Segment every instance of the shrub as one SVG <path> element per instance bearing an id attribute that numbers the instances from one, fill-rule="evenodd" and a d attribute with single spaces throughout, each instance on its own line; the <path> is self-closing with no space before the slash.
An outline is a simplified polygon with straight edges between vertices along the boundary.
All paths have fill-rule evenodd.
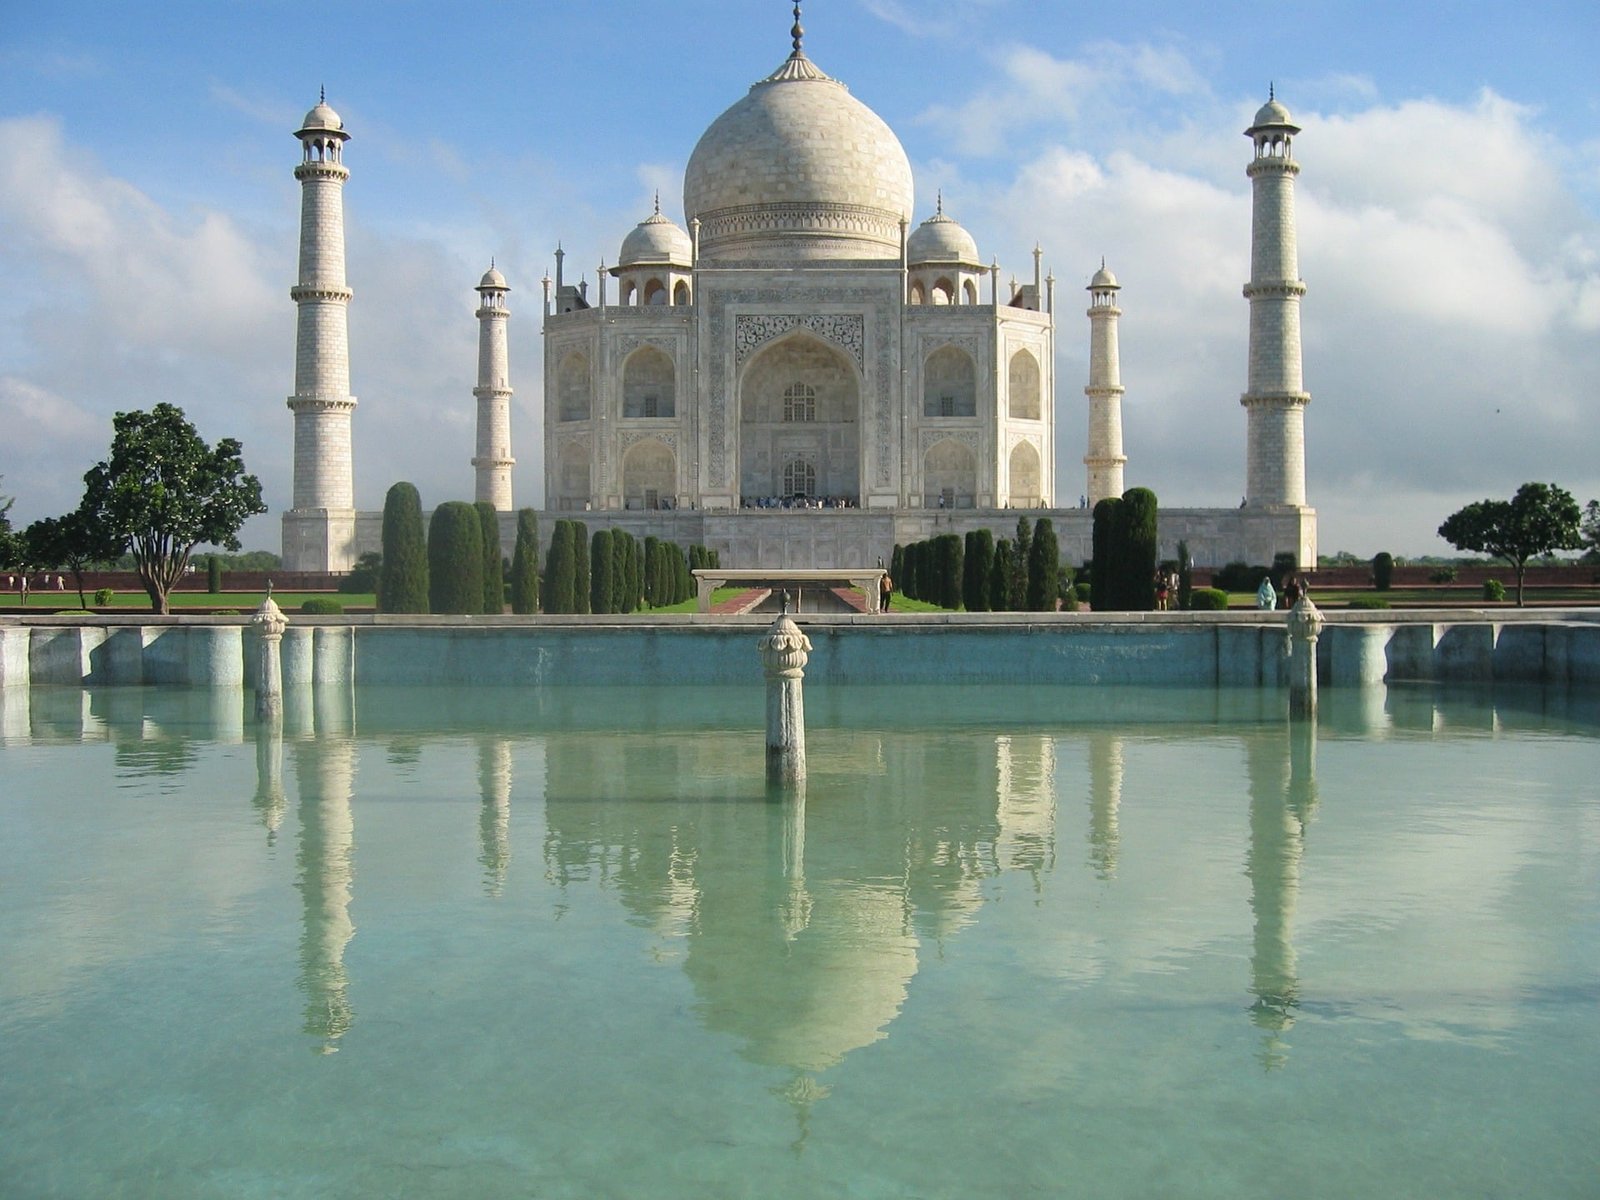
<path id="1" fill-rule="evenodd" d="M 554 614 L 572 613 L 574 608 L 575 555 L 573 549 L 573 523 L 567 519 L 557 519 L 552 531 L 552 542 L 546 562 L 544 594 L 544 612 Z"/>
<path id="2" fill-rule="evenodd" d="M 539 610 L 539 580 L 537 568 L 538 547 L 537 514 L 532 508 L 522 508 L 517 514 L 517 532 L 511 572 L 511 607 L 515 614 L 533 614 Z"/>
<path id="3" fill-rule="evenodd" d="M 1191 608 L 1196 611 L 1218 611 L 1228 609 L 1228 592 L 1220 588 L 1211 587 L 1193 589 L 1191 597 Z"/>
<path id="4" fill-rule="evenodd" d="M 574 558 L 572 604 L 571 613 L 590 613 L 591 585 L 591 568 L 589 536 L 586 524 L 580 521 L 573 521 L 572 549 Z"/>
<path id="5" fill-rule="evenodd" d="M 491 502 L 479 501 L 473 504 L 480 523 L 482 566 L 482 613 L 499 615 L 504 611 L 505 595 L 504 567 L 501 552 L 498 513 Z"/>
<path id="6" fill-rule="evenodd" d="M 368 551 L 360 556 L 352 570 L 339 580 L 338 591 L 345 594 L 362 594 L 376 591 L 381 571 L 381 555 L 377 552 Z"/>
<path id="7" fill-rule="evenodd" d="M 430 587 L 429 607 L 434 614 L 477 614 L 482 612 L 484 598 L 482 537 L 479 516 L 473 505 L 463 501 L 452 501 L 439 505 L 433 513 L 429 528 L 428 545 Z"/>
<path id="8" fill-rule="evenodd" d="M 1388 552 L 1380 552 L 1372 559 L 1372 576 L 1375 589 L 1381 591 L 1390 590 L 1394 565 L 1393 556 Z"/>
<path id="9" fill-rule="evenodd" d="M 208 593 L 213 595 L 222 593 L 222 564 L 219 556 L 213 554 L 208 557 L 207 563 Z"/>
<path id="10" fill-rule="evenodd" d="M 1348 607 L 1352 609 L 1388 609 L 1390 605 L 1388 598 L 1374 595 L 1364 595 L 1353 597 L 1348 603 Z"/>
<path id="11" fill-rule="evenodd" d="M 1076 582 L 1073 586 L 1074 595 L 1079 605 L 1089 605 L 1092 597 L 1092 585 L 1088 582 Z"/>
<path id="12" fill-rule="evenodd" d="M 1214 587 L 1227 592 L 1253 593 L 1259 588 L 1261 580 L 1269 574 L 1268 568 L 1256 565 L 1249 565 L 1239 560 L 1227 564 L 1214 573 L 1212 582 Z"/>
<path id="13" fill-rule="evenodd" d="M 1428 578 L 1431 583 L 1440 584 L 1446 584 L 1453 583 L 1457 577 L 1457 569 L 1452 566 L 1446 566 L 1431 573 Z"/>
<path id="14" fill-rule="evenodd" d="M 590 545 L 591 578 L 589 612 L 597 614 L 608 614 L 615 611 L 613 588 L 615 577 L 616 558 L 613 547 L 614 538 L 611 529 L 600 529 L 593 534 Z"/>
<path id="15" fill-rule="evenodd" d="M 1013 552 L 1013 543 L 1008 539 L 1001 539 L 995 546 L 991 567 L 989 586 L 989 611 L 1007 611 Z"/>
<path id="16" fill-rule="evenodd" d="M 962 594 L 964 607 L 970 612 L 988 611 L 990 607 L 990 577 L 993 569 L 994 551 L 994 541 L 992 532 L 986 528 L 967 533 L 965 544 Z"/>
<path id="17" fill-rule="evenodd" d="M 96 590 L 93 595 L 94 603 L 98 606 L 107 606 L 111 604 L 115 594 L 113 589 L 108 587 L 103 587 Z"/>
<path id="18" fill-rule="evenodd" d="M 377 608 L 381 613 L 426 613 L 429 608 L 428 560 L 419 492 L 410 482 L 397 482 L 387 491 L 383 513 L 381 564 L 377 584 Z"/>
<path id="19" fill-rule="evenodd" d="M 310 615 L 341 615 L 344 611 L 343 605 L 334 599 L 323 597 L 310 597 L 303 601 L 300 607 L 300 612 Z"/>
<path id="20" fill-rule="evenodd" d="M 1114 606 L 1133 611 L 1153 611 L 1155 604 L 1155 574 L 1158 557 L 1158 501 L 1154 492 L 1145 488 L 1131 488 L 1124 493 L 1118 515 L 1117 584 L 1113 584 Z"/>
<path id="21" fill-rule="evenodd" d="M 1056 612 L 1060 584 L 1059 575 L 1059 549 L 1051 519 L 1042 517 L 1037 520 L 1033 535 L 1028 568 L 1027 611 Z"/>
<path id="22" fill-rule="evenodd" d="M 1503 602 L 1506 597 L 1506 591 L 1504 585 L 1498 580 L 1491 578 L 1484 581 L 1482 591 L 1484 601 Z"/>
<path id="23" fill-rule="evenodd" d="M 1115 579 L 1118 573 L 1119 541 L 1117 534 L 1122 500 L 1117 497 L 1106 497 L 1096 504 L 1093 511 L 1092 556 L 1090 569 L 1091 605 L 1095 611 L 1111 611 L 1115 606 Z"/>
<path id="24" fill-rule="evenodd" d="M 1296 555 L 1292 552 L 1279 552 L 1274 554 L 1273 560 L 1269 571 L 1269 575 L 1273 582 L 1275 590 L 1283 591 L 1285 582 L 1295 574 L 1297 570 Z"/>

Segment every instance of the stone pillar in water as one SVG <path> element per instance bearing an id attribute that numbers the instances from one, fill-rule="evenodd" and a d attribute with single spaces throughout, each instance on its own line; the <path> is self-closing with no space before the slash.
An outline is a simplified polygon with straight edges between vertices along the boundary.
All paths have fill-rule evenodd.
<path id="1" fill-rule="evenodd" d="M 258 633 L 258 657 L 256 679 L 256 714 L 258 718 L 281 716 L 283 711 L 282 678 L 280 646 L 287 623 L 280 609 L 272 599 L 269 583 L 268 594 L 251 620 Z"/>
<path id="2" fill-rule="evenodd" d="M 803 673 L 811 647 L 809 639 L 785 611 L 770 627 L 759 643 L 766 680 L 766 759 L 768 780 L 777 783 L 792 783 L 804 780 L 806 774 L 804 717 L 802 687 Z"/>
<path id="3" fill-rule="evenodd" d="M 1290 611 L 1288 621 L 1290 647 L 1289 674 L 1290 696 L 1289 706 L 1291 718 L 1315 718 L 1317 711 L 1317 641 L 1325 619 L 1307 595 L 1303 594 Z"/>

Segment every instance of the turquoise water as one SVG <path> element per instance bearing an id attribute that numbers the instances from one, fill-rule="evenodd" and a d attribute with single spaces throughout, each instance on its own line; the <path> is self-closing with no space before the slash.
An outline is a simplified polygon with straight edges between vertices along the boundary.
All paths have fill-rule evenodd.
<path id="1" fill-rule="evenodd" d="M 1145 1197 L 1594 1197 L 1600 1173 L 1600 816 L 1595 702 L 1535 693 L 1325 692 L 1319 727 L 1288 727 L 1277 694 L 1085 689 L 812 688 L 807 691 L 810 778 L 802 800 L 768 798 L 762 782 L 761 691 L 376 692 L 292 697 L 280 737 L 245 718 L 238 693 L 42 690 L 0 708 L 0 1197 Z"/>

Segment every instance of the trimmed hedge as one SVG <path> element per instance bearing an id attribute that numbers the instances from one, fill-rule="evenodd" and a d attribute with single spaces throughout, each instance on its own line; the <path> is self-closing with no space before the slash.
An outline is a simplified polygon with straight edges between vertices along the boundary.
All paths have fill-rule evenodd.
<path id="1" fill-rule="evenodd" d="M 573 545 L 574 531 L 572 521 L 563 518 L 556 521 L 552 531 L 552 540 L 545 567 L 544 612 L 552 614 L 566 614 L 575 611 L 575 577 L 576 561 Z"/>
<path id="2" fill-rule="evenodd" d="M 1122 501 L 1120 497 L 1105 497 L 1096 504 L 1093 511 L 1092 544 L 1092 557 L 1090 565 L 1091 606 L 1094 611 L 1110 611 L 1116 607 L 1116 582 L 1119 577 L 1120 545 L 1118 534 Z"/>
<path id="3" fill-rule="evenodd" d="M 986 528 L 967 533 L 965 541 L 962 596 L 964 607 L 970 612 L 990 611 L 990 578 L 993 570 L 994 554 L 994 540 L 992 532 Z"/>
<path id="4" fill-rule="evenodd" d="M 435 614 L 481 614 L 484 598 L 482 536 L 479 515 L 472 504 L 462 501 L 450 501 L 435 508 L 430 524 L 428 540 L 429 589 L 429 608 Z"/>
<path id="5" fill-rule="evenodd" d="M 330 598 L 320 597 L 313 597 L 305 599 L 300 606 L 300 612 L 309 615 L 342 615 L 344 611 L 343 605 L 339 602 Z"/>
<path id="6" fill-rule="evenodd" d="M 572 543 L 574 560 L 572 601 L 574 613 L 589 613 L 591 596 L 591 567 L 589 534 L 585 522 L 572 521 L 573 532 Z"/>
<path id="7" fill-rule="evenodd" d="M 1394 557 L 1388 552 L 1380 552 L 1372 559 L 1372 569 L 1374 588 L 1379 591 L 1390 591 L 1394 566 Z"/>
<path id="8" fill-rule="evenodd" d="M 505 595 L 504 568 L 501 554 L 498 515 L 492 503 L 478 500 L 474 505 L 480 521 L 483 590 L 481 611 L 486 614 L 500 614 L 504 611 Z"/>
<path id="9" fill-rule="evenodd" d="M 608 529 L 600 529 L 593 534 L 590 544 L 590 557 L 591 567 L 589 612 L 597 614 L 608 614 L 616 611 L 614 587 L 616 561 L 613 532 Z"/>
<path id="10" fill-rule="evenodd" d="M 381 564 L 377 590 L 377 610 L 386 613 L 426 613 L 429 609 L 429 564 L 419 492 L 410 482 L 398 482 L 391 486 L 386 495 L 383 513 Z"/>
<path id="11" fill-rule="evenodd" d="M 1191 597 L 1191 609 L 1197 611 L 1219 611 L 1228 609 L 1228 593 L 1220 588 L 1210 587 L 1193 589 Z"/>
<path id="12" fill-rule="evenodd" d="M 1037 520 L 1033 533 L 1028 566 L 1027 611 L 1040 612 L 1053 612 L 1057 610 L 1060 587 L 1059 547 L 1051 519 L 1042 517 Z"/>
<path id="13" fill-rule="evenodd" d="M 1386 609 L 1390 608 L 1390 602 L 1386 597 L 1371 595 L 1354 596 L 1348 603 L 1348 607 L 1352 609 Z"/>
<path id="14" fill-rule="evenodd" d="M 518 510 L 517 521 L 517 533 L 511 573 L 511 606 L 514 614 L 533 614 L 539 610 L 538 541 L 537 512 L 529 507 Z"/>
<path id="15" fill-rule="evenodd" d="M 1155 576 L 1158 560 L 1158 501 L 1154 492 L 1145 488 L 1131 488 L 1124 492 L 1118 515 L 1118 532 L 1117 571 L 1119 582 L 1113 588 L 1118 607 L 1133 611 L 1153 611 L 1155 606 Z"/>

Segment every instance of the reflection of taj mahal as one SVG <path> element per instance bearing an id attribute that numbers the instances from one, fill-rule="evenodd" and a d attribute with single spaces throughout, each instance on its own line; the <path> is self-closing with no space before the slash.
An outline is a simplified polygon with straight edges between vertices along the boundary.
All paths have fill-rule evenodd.
<path id="1" fill-rule="evenodd" d="M 709 125 L 688 159 L 683 188 L 684 228 L 656 209 L 624 238 L 615 264 L 574 284 L 560 249 L 543 287 L 544 509 L 584 513 L 591 530 L 611 526 L 716 548 L 728 566 L 862 566 L 887 555 L 894 544 L 983 527 L 1007 534 L 1021 508 L 1053 517 L 1067 562 L 1088 556 L 1092 504 L 1125 488 L 1117 328 L 1119 283 L 1103 264 L 1089 284 L 1090 357 L 1081 481 L 1060 475 L 1056 458 L 1055 277 L 1045 277 L 1038 248 L 1024 281 L 1007 280 L 938 199 L 918 224 L 910 160 L 888 124 L 805 55 L 797 11 L 791 55 Z M 1267 561 L 1280 550 L 1314 562 L 1316 514 L 1306 506 L 1297 268 L 1289 113 L 1271 101 L 1248 131 L 1255 143 L 1250 362 L 1245 396 L 1248 465 L 1242 508 L 1162 510 L 1163 554 L 1184 536 L 1198 562 Z M 305 120 L 300 310 L 294 510 L 285 515 L 285 560 L 292 567 L 339 569 L 377 541 L 377 515 L 351 512 L 350 423 L 341 211 L 343 124 L 322 103 Z M 493 267 L 480 281 L 476 495 L 511 517 L 507 280 Z M 1058 487 L 1088 503 L 1053 511 Z"/>

